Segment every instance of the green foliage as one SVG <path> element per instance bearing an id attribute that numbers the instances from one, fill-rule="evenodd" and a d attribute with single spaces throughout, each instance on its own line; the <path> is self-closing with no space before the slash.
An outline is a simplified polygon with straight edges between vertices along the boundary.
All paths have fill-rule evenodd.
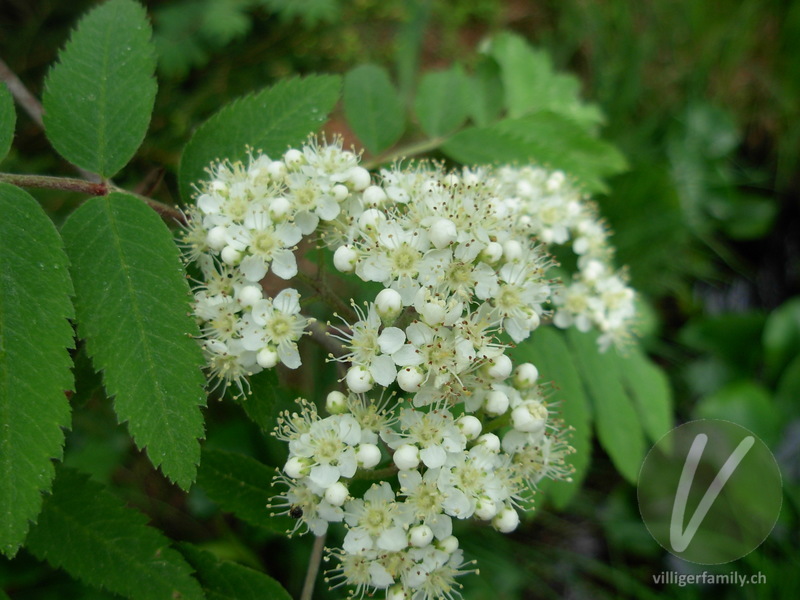
<path id="1" fill-rule="evenodd" d="M 339 76 L 325 75 L 316 75 L 303 78 L 285 79 L 273 86 L 230 103 L 199 127 L 183 151 L 180 164 L 179 177 L 181 196 L 187 201 L 192 197 L 192 185 L 204 178 L 205 170 L 213 160 L 225 157 L 232 162 L 245 159 L 249 148 L 263 151 L 266 155 L 279 156 L 291 145 L 297 145 L 322 124 L 338 99 L 341 82 Z"/>
<path id="2" fill-rule="evenodd" d="M 220 450 L 204 449 L 201 466 L 198 472 L 197 484 L 226 512 L 230 512 L 250 524 L 282 533 L 291 528 L 291 520 L 286 518 L 271 517 L 266 503 L 276 492 L 271 483 L 275 470 L 252 458 L 241 454 Z"/>
<path id="3" fill-rule="evenodd" d="M 624 349 L 622 357 L 618 355 L 618 364 L 623 383 L 629 395 L 633 399 L 642 427 L 650 442 L 654 443 L 674 427 L 672 393 L 668 379 L 664 371 L 647 358 L 645 354 L 638 348 Z"/>
<path id="4" fill-rule="evenodd" d="M 6 157 L 13 141 L 16 119 L 16 115 L 12 96 L 5 84 L 0 84 L 0 162 Z"/>
<path id="5" fill-rule="evenodd" d="M 141 201 L 127 194 L 113 193 L 108 196 L 88 201 L 72 214 L 63 227 L 62 233 L 72 265 L 71 271 L 75 287 L 79 334 L 84 339 L 96 370 L 102 371 L 107 394 L 115 397 L 114 406 L 120 422 L 127 421 L 129 430 L 140 449 L 145 447 L 152 464 L 161 467 L 165 475 L 186 489 L 191 485 L 200 456 L 199 438 L 204 436 L 203 417 L 199 408 L 205 403 L 202 353 L 192 337 L 199 333 L 189 314 L 189 293 L 177 249 L 167 228 L 156 214 Z"/>
<path id="6" fill-rule="evenodd" d="M 787 301 L 769 315 L 765 324 L 762 338 L 764 349 L 764 355 L 768 376 L 774 378 L 792 360 L 800 355 L 800 298 L 796 297 Z"/>
<path id="7" fill-rule="evenodd" d="M 505 119 L 486 127 L 471 127 L 460 131 L 443 144 L 442 149 L 449 157 L 465 164 L 496 163 L 520 163 L 531 162 L 562 170 L 574 177 L 588 191 L 598 192 L 608 190 L 603 178 L 623 171 L 627 164 L 624 158 L 613 146 L 594 137 L 572 121 L 556 113 L 542 111 L 515 119 Z"/>
<path id="8" fill-rule="evenodd" d="M 470 80 L 470 88 L 467 95 L 470 117 L 475 124 L 481 127 L 489 125 L 500 117 L 505 104 L 504 91 L 499 68 L 494 61 L 485 58 L 477 64 Z"/>
<path id="9" fill-rule="evenodd" d="M 350 126 L 368 151 L 374 154 L 378 154 L 398 141 L 405 129 L 405 116 L 402 102 L 385 69 L 374 65 L 361 65 L 347 73 L 344 83 L 343 102 L 345 115 Z"/>
<path id="10" fill-rule="evenodd" d="M 42 504 L 41 493 L 49 488 L 54 475 L 53 460 L 61 457 L 64 440 L 63 428 L 70 426 L 70 407 L 65 395 L 74 385 L 67 348 L 73 347 L 73 330 L 68 320 L 74 316 L 70 297 L 73 292 L 62 242 L 52 223 L 35 200 L 25 192 L 8 184 L 0 183 L 0 323 L 0 552 L 12 557 L 24 541 L 30 521 L 34 522 Z"/>
<path id="11" fill-rule="evenodd" d="M 201 550 L 195 546 L 184 543 L 179 548 L 195 570 L 203 588 L 207 600 L 262 600 L 266 598 L 277 600 L 291 600 L 291 596 L 286 591 L 276 580 L 261 572 L 232 562 L 218 562 L 211 553 Z"/>
<path id="12" fill-rule="evenodd" d="M 52 494 L 45 499 L 38 524 L 30 531 L 27 547 L 38 558 L 65 570 L 71 575 L 88 583 L 135 600 L 147 600 L 158 598 L 200 599 L 204 597 L 199 584 L 191 575 L 191 569 L 178 552 L 170 547 L 170 541 L 158 530 L 147 526 L 145 516 L 127 507 L 104 488 L 79 472 L 62 467 L 54 481 Z"/>
<path id="13" fill-rule="evenodd" d="M 277 417 L 275 408 L 278 401 L 278 395 L 280 386 L 277 375 L 273 369 L 268 369 L 250 378 L 250 393 L 240 398 L 240 403 L 248 417 L 265 433 L 272 433 Z"/>
<path id="14" fill-rule="evenodd" d="M 781 420 L 780 415 L 776 410 L 769 391 L 764 386 L 751 381 L 741 380 L 726 385 L 698 402 L 693 411 L 694 418 L 718 419 L 727 420 L 745 427 L 756 434 L 770 447 L 774 447 L 780 438 L 781 428 Z"/>
<path id="15" fill-rule="evenodd" d="M 83 19 L 48 76 L 43 101 L 46 133 L 54 148 L 68 161 L 106 178 L 115 174 L 129 161 L 142 142 L 149 124 L 157 87 L 154 77 L 155 57 L 150 41 L 151 29 L 142 5 L 130 0 L 111 0 L 96 8 Z"/>
<path id="16" fill-rule="evenodd" d="M 420 82 L 415 100 L 415 111 L 422 129 L 426 134 L 432 137 L 439 137 L 449 133 L 461 126 L 468 116 L 469 82 L 460 66 L 455 66 L 447 70 L 425 73 Z"/>
<path id="17" fill-rule="evenodd" d="M 555 72 L 547 52 L 533 48 L 520 36 L 509 33 L 504 33 L 492 38 L 489 54 L 499 63 L 505 93 L 508 115 L 513 118 L 540 111 L 550 111 L 572 120 L 584 129 L 591 130 L 604 121 L 601 110 L 596 105 L 583 103 L 579 97 L 580 83 L 576 77 Z"/>
<path id="18" fill-rule="evenodd" d="M 555 403 L 559 416 L 569 426 L 575 428 L 568 442 L 576 451 L 567 460 L 575 470 L 571 482 L 548 482 L 548 490 L 557 507 L 564 508 L 577 493 L 586 474 L 591 460 L 592 418 L 590 407 L 572 352 L 565 341 L 563 333 L 551 327 L 545 327 L 534 332 L 531 341 L 520 345 L 515 354 L 515 358 L 532 362 L 540 370 L 540 381 L 545 382 L 552 381 L 554 388 L 551 399 Z"/>
<path id="19" fill-rule="evenodd" d="M 643 430 L 634 403 L 626 391 L 622 382 L 619 361 L 614 352 L 598 353 L 596 346 L 596 335 L 581 333 L 571 328 L 566 334 L 584 384 L 592 402 L 598 440 L 622 476 L 631 483 L 635 484 L 645 451 L 645 442 Z"/>

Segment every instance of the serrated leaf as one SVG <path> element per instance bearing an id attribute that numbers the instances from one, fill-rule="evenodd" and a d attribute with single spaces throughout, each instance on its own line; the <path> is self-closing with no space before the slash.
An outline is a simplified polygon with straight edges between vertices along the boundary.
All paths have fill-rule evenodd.
<path id="1" fill-rule="evenodd" d="M 253 525 L 282 533 L 291 528 L 291 518 L 271 517 L 267 502 L 276 494 L 276 490 L 271 484 L 276 469 L 267 466 L 253 458 L 237 453 L 206 448 L 203 452 L 197 483 L 222 509 Z"/>
<path id="2" fill-rule="evenodd" d="M 489 125 L 499 117 L 504 105 L 504 91 L 498 67 L 494 61 L 484 59 L 477 65 L 474 73 L 469 81 L 470 89 L 467 99 L 469 106 L 469 113 L 474 123 L 479 126 Z"/>
<path id="3" fill-rule="evenodd" d="M 387 72 L 384 68 L 374 65 L 369 64 L 356 67 L 347 73 L 344 80 L 343 105 L 346 119 L 350 127 L 369 152 L 376 155 L 393 145 L 402 135 L 405 129 L 405 114 L 402 101 Z"/>
<path id="4" fill-rule="evenodd" d="M 151 28 L 143 7 L 132 0 L 109 0 L 88 13 L 80 22 L 67 45 L 59 54 L 59 61 L 48 74 L 43 98 L 45 131 L 54 148 L 69 162 L 107 178 L 113 176 L 132 158 L 145 136 L 153 108 L 157 87 L 154 77 L 156 63 L 155 54 L 151 41 Z"/>
<path id="5" fill-rule="evenodd" d="M 598 350 L 596 342 L 597 335 L 593 333 L 586 334 L 570 328 L 567 333 L 567 338 L 585 386 L 593 402 L 593 410 L 599 442 L 606 452 L 621 475 L 632 484 L 636 483 L 639 471 L 645 452 L 645 443 L 643 430 L 632 401 L 623 388 L 617 359 L 612 350 L 602 353 Z"/>
<path id="6" fill-rule="evenodd" d="M 415 100 L 415 111 L 421 127 L 424 132 L 431 137 L 439 137 L 452 132 L 464 123 L 469 113 L 468 101 L 469 93 L 469 81 L 459 66 L 455 66 L 445 71 L 429 72 L 424 75 L 420 81 Z"/>
<path id="7" fill-rule="evenodd" d="M 339 97 L 341 78 L 333 75 L 315 75 L 302 78 L 286 79 L 257 93 L 249 95 L 228 104 L 199 127 L 183 151 L 180 164 L 179 177 L 181 196 L 186 202 L 192 197 L 192 184 L 205 178 L 205 168 L 216 159 L 242 160 L 247 158 L 248 146 L 276 158 L 281 157 L 288 147 L 301 144 L 309 134 L 317 130 L 326 119 Z"/>
<path id="8" fill-rule="evenodd" d="M 61 458 L 64 444 L 63 428 L 70 427 L 70 408 L 65 392 L 74 388 L 70 358 L 66 349 L 74 347 L 72 327 L 68 319 L 73 318 L 73 308 L 70 300 L 73 290 L 62 242 L 55 228 L 38 203 L 26 191 L 0 182 L 0 329 L 0 552 L 13 557 L 25 539 L 30 521 L 35 520 L 42 503 L 42 492 L 49 488 L 54 476 L 53 459 Z"/>
<path id="9" fill-rule="evenodd" d="M 619 370 L 625 387 L 631 396 L 645 432 L 650 440 L 655 443 L 673 427 L 672 410 L 673 406 L 671 389 L 666 374 L 655 364 L 638 348 L 631 348 L 626 351 L 625 355 L 617 357 Z"/>
<path id="10" fill-rule="evenodd" d="M 278 398 L 278 391 L 280 387 L 275 369 L 266 369 L 249 378 L 250 392 L 239 400 L 247 416 L 267 434 L 271 433 L 276 424 L 275 408 Z"/>
<path id="11" fill-rule="evenodd" d="M 199 439 L 204 436 L 204 422 L 200 409 L 205 403 L 203 367 L 204 360 L 198 345 L 191 337 L 200 334 L 189 313 L 189 287 L 184 277 L 178 250 L 168 229 L 157 215 L 141 201 L 127 194 L 113 193 L 108 196 L 89 200 L 71 215 L 63 226 L 62 233 L 72 265 L 79 335 L 86 340 L 86 347 L 96 369 L 103 372 L 104 383 L 120 422 L 125 422 L 138 447 L 146 449 L 151 462 L 185 490 L 192 484 L 200 455 Z"/>
<path id="12" fill-rule="evenodd" d="M 150 600 L 156 598 L 200 599 L 204 597 L 199 584 L 191 575 L 191 568 L 160 531 L 146 525 L 147 519 L 143 514 L 128 508 L 101 485 L 90 480 L 88 476 L 62 466 L 54 483 L 52 495 L 46 498 L 38 524 L 32 528 L 28 538 L 27 547 L 36 557 L 64 570 L 75 578 L 134 600 Z"/>
<path id="13" fill-rule="evenodd" d="M 490 53 L 500 66 L 509 117 L 515 118 L 530 113 L 545 110 L 556 112 L 572 120 L 585 129 L 591 129 L 605 120 L 597 105 L 584 103 L 580 98 L 580 84 L 577 78 L 571 75 L 556 73 L 548 55 L 545 51 L 533 49 L 521 36 L 510 33 L 503 33 L 491 41 Z"/>
<path id="14" fill-rule="evenodd" d="M 552 381 L 554 390 L 550 399 L 558 404 L 558 412 L 565 424 L 574 428 L 570 438 L 570 444 L 576 452 L 566 459 L 575 469 L 571 482 L 554 481 L 547 488 L 557 508 L 564 508 L 580 488 L 581 483 L 585 477 L 591 457 L 591 415 L 589 402 L 584 391 L 580 376 L 574 364 L 572 354 L 564 339 L 564 334 L 551 327 L 542 327 L 535 332 L 528 341 L 518 346 L 514 354 L 520 361 L 531 361 L 540 371 L 540 382 Z"/>
<path id="15" fill-rule="evenodd" d="M 516 119 L 505 119 L 491 126 L 467 128 L 454 135 L 441 148 L 448 156 L 464 164 L 519 163 L 533 162 L 549 168 L 562 170 L 576 179 L 588 192 L 604 192 L 608 190 L 603 178 L 622 172 L 628 166 L 621 153 L 611 145 L 593 137 L 573 122 L 558 114 L 548 111 L 543 111 Z"/>
<path id="16" fill-rule="evenodd" d="M 207 600 L 263 600 L 267 598 L 271 600 L 291 600 L 291 596 L 276 580 L 266 574 L 233 562 L 220 562 L 209 552 L 204 551 L 188 543 L 182 543 L 180 549 L 186 558 L 196 571 L 205 592 Z"/>
<path id="17" fill-rule="evenodd" d="M 14 135 L 16 116 L 13 99 L 7 87 L 4 83 L 0 83 L 0 162 L 5 158 L 11 146 Z"/>

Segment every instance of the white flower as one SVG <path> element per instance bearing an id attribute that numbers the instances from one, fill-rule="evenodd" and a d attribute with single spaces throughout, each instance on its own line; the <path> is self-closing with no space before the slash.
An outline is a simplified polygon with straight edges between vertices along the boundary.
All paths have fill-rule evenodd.
<path id="1" fill-rule="evenodd" d="M 334 415 L 312 423 L 308 431 L 289 441 L 290 457 L 307 458 L 310 466 L 308 478 L 316 485 L 324 489 L 329 487 L 343 477 L 348 478 L 352 477 L 357 469 L 356 446 L 361 438 L 360 426 L 351 414 Z"/>
<path id="2" fill-rule="evenodd" d="M 301 363 L 296 343 L 302 336 L 308 320 L 300 314 L 299 294 L 296 290 L 289 288 L 281 291 L 273 300 L 264 299 L 254 304 L 252 310 L 252 323 L 245 328 L 242 335 L 242 341 L 246 350 L 258 351 L 269 345 L 275 348 L 280 359 L 286 366 L 293 369 L 299 367 Z"/>
<path id="3" fill-rule="evenodd" d="M 384 433 L 384 439 L 391 448 L 397 448 L 405 444 L 411 444 L 420 449 L 419 456 L 424 465 L 431 469 L 439 467 L 445 464 L 449 452 L 460 453 L 465 449 L 467 439 L 462 431 L 457 425 L 451 413 L 446 408 L 433 409 L 428 412 L 407 408 L 401 411 L 399 423 L 401 430 L 401 434 Z"/>
<path id="4" fill-rule="evenodd" d="M 350 527 L 343 543 L 343 549 L 347 552 L 353 554 L 363 553 L 374 548 L 394 552 L 404 549 L 408 544 L 406 529 L 408 524 L 400 510 L 391 487 L 386 481 L 371 487 L 364 495 L 363 499 L 352 499 L 345 504 L 345 521 Z"/>

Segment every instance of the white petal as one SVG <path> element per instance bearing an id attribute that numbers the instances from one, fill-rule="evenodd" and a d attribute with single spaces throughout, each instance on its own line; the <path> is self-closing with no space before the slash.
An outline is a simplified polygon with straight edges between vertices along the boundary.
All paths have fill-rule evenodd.
<path id="1" fill-rule="evenodd" d="M 325 196 L 318 201 L 316 213 L 322 220 L 331 220 L 337 217 L 340 211 L 340 206 L 331 196 Z"/>
<path id="2" fill-rule="evenodd" d="M 243 259 L 240 265 L 240 270 L 248 281 L 257 282 L 264 278 L 267 272 L 267 265 L 263 258 L 259 256 L 249 255 Z"/>
<path id="3" fill-rule="evenodd" d="M 400 551 L 407 547 L 407 536 L 402 527 L 392 527 L 382 532 L 377 541 L 377 546 L 383 550 L 395 552 Z"/>
<path id="4" fill-rule="evenodd" d="M 405 342 L 406 338 L 405 333 L 400 329 L 396 327 L 386 327 L 377 339 L 381 351 L 385 354 L 392 354 L 400 349 Z"/>
<path id="5" fill-rule="evenodd" d="M 372 548 L 373 546 L 373 542 L 371 537 L 365 530 L 358 528 L 350 529 L 346 535 L 342 544 L 342 549 L 349 554 L 360 554 Z"/>
<path id="6" fill-rule="evenodd" d="M 278 349 L 278 354 L 281 361 L 286 366 L 291 369 L 295 369 L 302 365 L 299 353 L 295 344 L 290 342 L 289 342 L 279 344 Z"/>
<path id="7" fill-rule="evenodd" d="M 411 344 L 405 344 L 404 346 L 392 355 L 392 358 L 398 366 L 413 366 L 422 363 L 424 359 L 421 353 L 417 352 L 417 348 Z"/>
<path id="8" fill-rule="evenodd" d="M 447 458 L 447 454 L 443 447 L 438 445 L 435 445 L 420 451 L 420 457 L 425 465 L 429 468 L 435 468 L 440 467 L 445 464 Z"/>
<path id="9" fill-rule="evenodd" d="M 297 314 L 300 310 L 300 295 L 294 288 L 286 288 L 279 293 L 273 300 L 273 306 L 278 310 L 286 314 Z"/>
<path id="10" fill-rule="evenodd" d="M 302 233 L 296 225 L 291 223 L 284 223 L 276 226 L 276 235 L 286 247 L 292 246 L 300 241 L 302 237 Z"/>
<path id="11" fill-rule="evenodd" d="M 272 270 L 278 277 L 287 280 L 295 276 L 298 272 L 296 259 L 293 253 L 288 250 L 278 250 L 273 255 Z"/>
<path id="12" fill-rule="evenodd" d="M 340 474 L 339 469 L 330 465 L 319 465 L 312 467 L 309 477 L 312 481 L 321 487 L 326 488 L 338 481 Z"/>
<path id="13" fill-rule="evenodd" d="M 394 361 L 391 356 L 384 354 L 376 357 L 371 363 L 369 371 L 375 382 L 382 386 L 387 387 L 393 383 L 397 374 L 397 369 Z"/>
<path id="14" fill-rule="evenodd" d="M 319 219 L 315 214 L 310 213 L 307 211 L 301 211 L 295 215 L 295 222 L 298 226 L 301 232 L 305 235 L 312 233 L 318 225 Z"/>

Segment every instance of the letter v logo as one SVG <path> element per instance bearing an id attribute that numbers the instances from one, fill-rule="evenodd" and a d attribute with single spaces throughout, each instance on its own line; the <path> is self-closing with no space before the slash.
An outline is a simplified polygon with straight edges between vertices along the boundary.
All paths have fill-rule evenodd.
<path id="1" fill-rule="evenodd" d="M 707 434 L 700 433 L 696 435 L 685 460 L 674 500 L 669 531 L 671 547 L 677 553 L 685 552 L 722 489 L 755 443 L 755 438 L 751 436 L 744 437 L 728 458 L 706 491 L 684 530 L 683 525 L 687 502 L 694 478 L 708 440 Z"/>

